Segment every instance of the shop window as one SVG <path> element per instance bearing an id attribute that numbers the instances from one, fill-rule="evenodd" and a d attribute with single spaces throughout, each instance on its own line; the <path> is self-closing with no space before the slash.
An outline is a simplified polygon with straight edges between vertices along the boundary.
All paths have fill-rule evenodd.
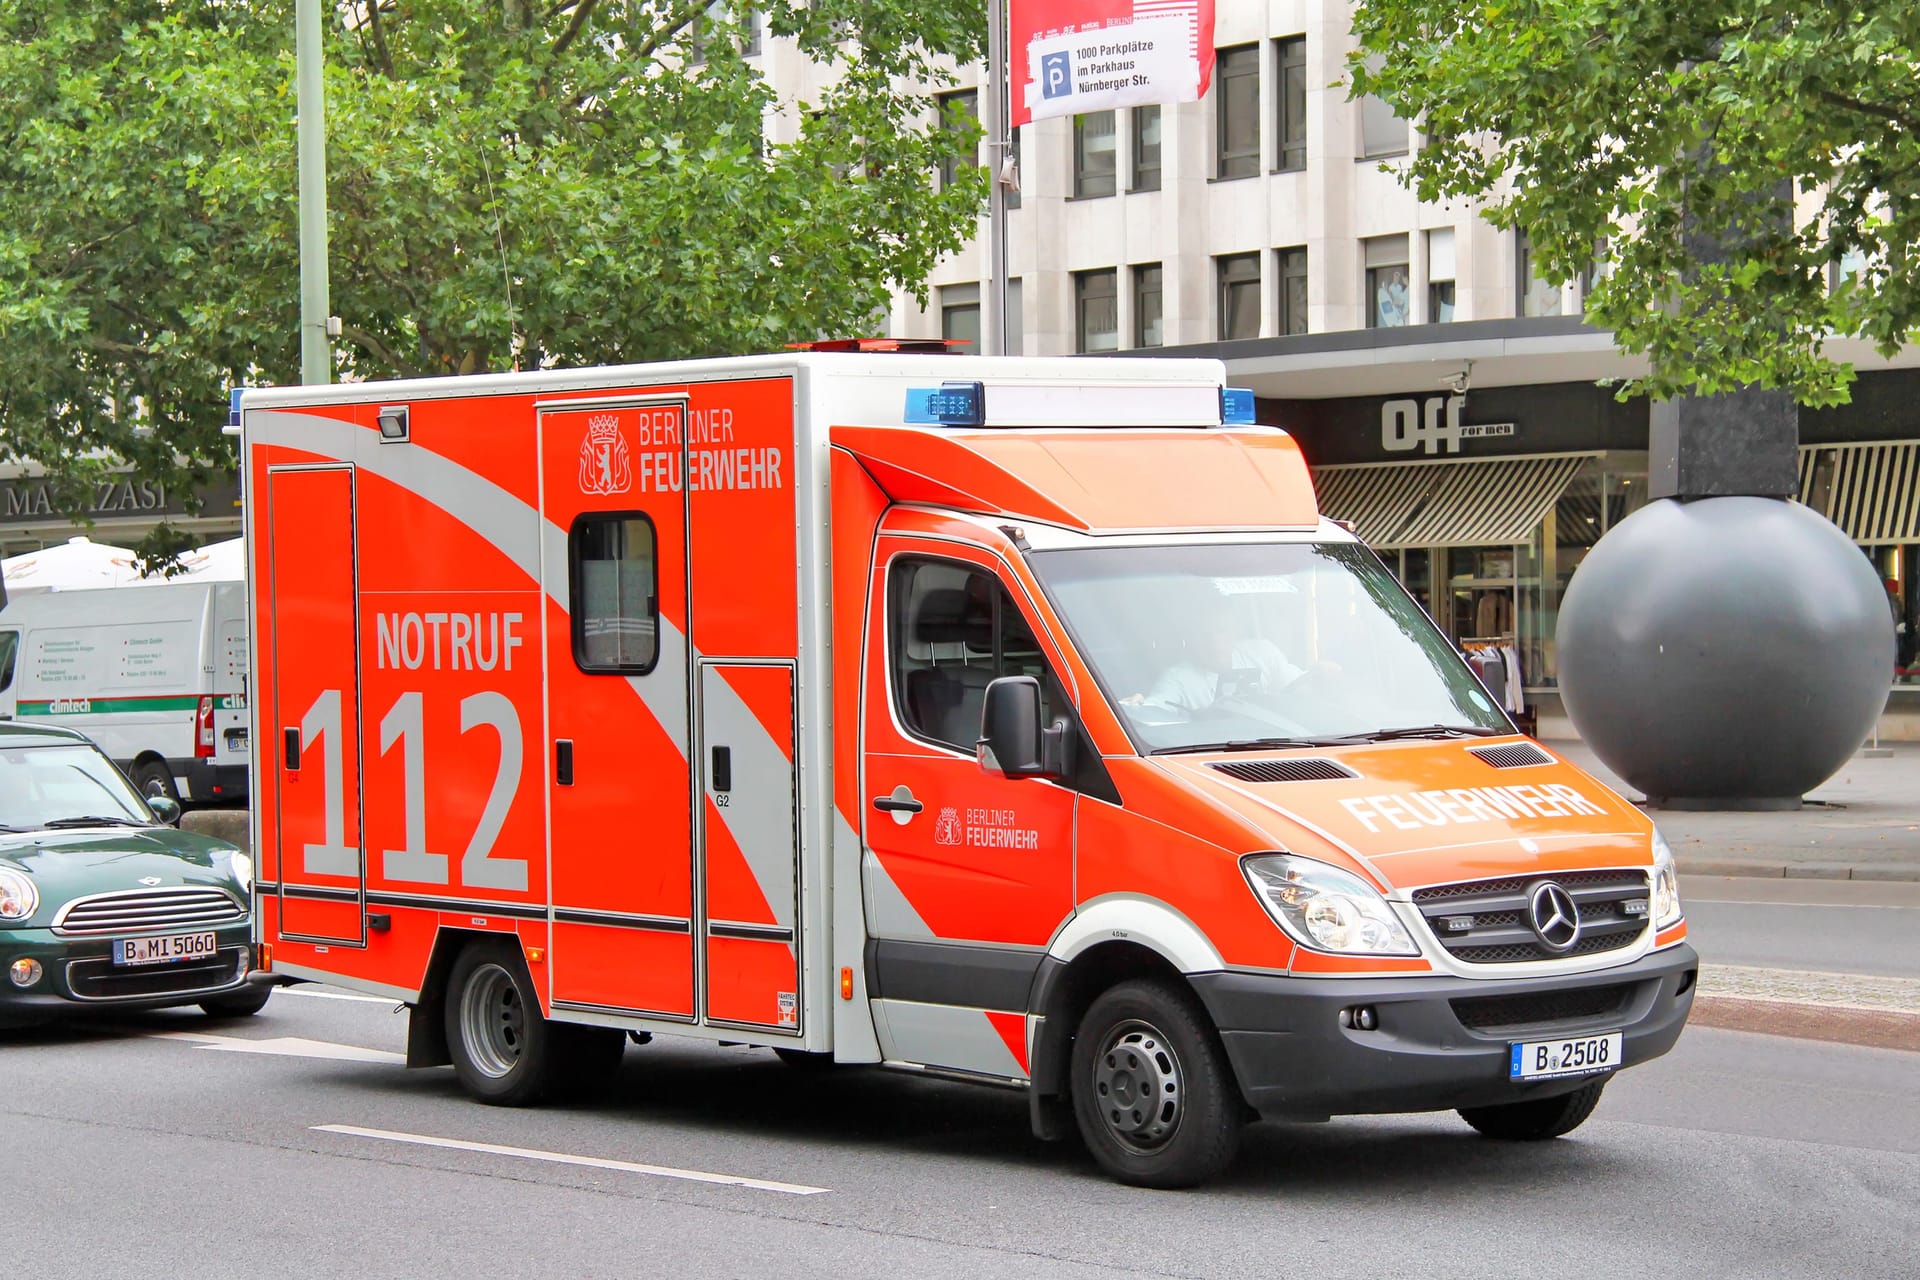
<path id="1" fill-rule="evenodd" d="M 1134 342 L 1135 347 L 1156 347 L 1164 345 L 1163 286 L 1163 267 L 1157 263 L 1132 267 Z"/>
<path id="2" fill-rule="evenodd" d="M 972 566 L 948 561 L 910 559 L 895 561 L 890 571 L 890 667 L 895 699 L 903 724 L 916 736 L 973 756 L 980 735 L 987 687 L 996 677 L 1024 675 L 1039 678 L 1042 692 L 1042 723 L 1047 723 L 1067 705 L 1027 621 L 994 575 Z"/>
<path id="3" fill-rule="evenodd" d="M 1131 109 L 1131 166 L 1129 190 L 1135 192 L 1161 189 L 1162 113 L 1159 105 L 1135 107 Z"/>
<path id="4" fill-rule="evenodd" d="M 1074 198 L 1110 196 L 1116 192 L 1116 116 L 1113 110 L 1075 115 L 1073 126 L 1074 148 Z"/>
<path id="5" fill-rule="evenodd" d="M 1279 298 L 1279 333 L 1286 335 L 1306 334 L 1309 330 L 1308 319 L 1308 250 L 1304 247 L 1296 247 L 1277 250 Z"/>
<path id="6" fill-rule="evenodd" d="M 977 283 L 942 287 L 938 290 L 943 339 L 968 342 L 967 353 L 976 354 L 980 352 L 981 321 L 980 314 L 980 287 Z"/>
<path id="7" fill-rule="evenodd" d="M 1216 176 L 1221 179 L 1249 177 L 1258 174 L 1260 155 L 1259 75 L 1260 47 L 1250 44 L 1218 51 L 1214 73 L 1216 101 Z"/>
<path id="8" fill-rule="evenodd" d="M 1119 345 L 1117 281 L 1117 270 L 1108 269 L 1074 273 L 1076 329 L 1076 353 L 1114 351 Z"/>
<path id="9" fill-rule="evenodd" d="M 1260 333 L 1260 256 L 1256 254 L 1223 255 L 1216 259 L 1217 287 L 1217 321 L 1219 338 L 1223 340 L 1258 337 Z"/>
<path id="10" fill-rule="evenodd" d="M 1410 279 L 1407 236 L 1401 235 L 1374 238 L 1362 241 L 1365 267 L 1364 286 L 1368 328 L 1403 327 L 1409 323 Z"/>
<path id="11" fill-rule="evenodd" d="M 1306 78 L 1306 38 L 1301 36 L 1275 41 L 1278 78 L 1276 135 L 1278 140 L 1277 171 L 1300 171 L 1306 168 L 1307 129 Z"/>
<path id="12" fill-rule="evenodd" d="M 951 136 L 949 153 L 940 162 L 939 173 L 941 189 L 951 188 L 965 168 L 975 166 L 977 157 L 967 140 L 977 136 L 978 108 L 978 91 L 964 90 L 937 95 L 935 100 L 942 129 Z"/>
<path id="13" fill-rule="evenodd" d="M 639 674 L 651 671 L 658 657 L 658 610 L 654 528 L 649 518 L 639 512 L 581 516 L 569 532 L 570 585 L 573 607 L 572 646 L 576 663 L 582 671 Z"/>

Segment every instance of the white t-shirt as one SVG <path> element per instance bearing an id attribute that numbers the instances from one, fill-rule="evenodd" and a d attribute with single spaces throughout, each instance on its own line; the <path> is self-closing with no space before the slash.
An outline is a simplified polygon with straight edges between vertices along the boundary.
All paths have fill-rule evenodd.
<path id="1" fill-rule="evenodd" d="M 1221 696 L 1223 679 L 1231 680 L 1235 673 L 1253 671 L 1259 673 L 1252 689 L 1235 689 L 1230 692 L 1276 693 L 1304 674 L 1302 669 L 1288 661 L 1274 642 L 1256 637 L 1236 642 L 1231 652 L 1232 674 L 1212 671 L 1186 660 L 1177 662 L 1164 671 L 1142 700 L 1149 704 L 1191 711 L 1208 707 Z"/>

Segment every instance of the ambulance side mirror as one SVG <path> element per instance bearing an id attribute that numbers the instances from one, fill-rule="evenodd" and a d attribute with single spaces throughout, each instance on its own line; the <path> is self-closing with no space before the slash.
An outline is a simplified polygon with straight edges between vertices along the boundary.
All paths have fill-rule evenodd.
<path id="1" fill-rule="evenodd" d="M 976 750 L 981 769 L 1011 778 L 1029 777 L 1050 778 L 1067 774 L 1068 722 L 1062 718 L 1043 728 L 1041 724 L 1041 691 L 1037 679 L 1026 675 L 996 678 L 986 689 L 982 735 Z"/>

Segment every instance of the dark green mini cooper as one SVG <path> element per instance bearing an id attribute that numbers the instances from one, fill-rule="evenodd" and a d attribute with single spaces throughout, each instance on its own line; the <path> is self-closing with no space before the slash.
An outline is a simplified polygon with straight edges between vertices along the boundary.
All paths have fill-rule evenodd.
<path id="1" fill-rule="evenodd" d="M 251 1015 L 265 1004 L 272 987 L 251 982 L 250 896 L 253 871 L 247 854 L 221 841 L 173 828 L 179 809 L 171 799 L 144 800 L 120 772 L 87 738 L 67 730 L 0 723 L 0 972 L 0 1026 L 20 1026 L 75 1012 L 195 1004 L 217 1016 Z"/>

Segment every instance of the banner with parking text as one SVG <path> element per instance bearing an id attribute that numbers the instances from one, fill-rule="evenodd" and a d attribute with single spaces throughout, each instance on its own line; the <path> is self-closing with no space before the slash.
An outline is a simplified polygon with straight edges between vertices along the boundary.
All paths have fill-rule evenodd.
<path id="1" fill-rule="evenodd" d="M 1010 120 L 1014 127 L 1038 119 L 1132 106 L 1197 100 L 1207 92 L 1213 64 L 1214 0 L 1009 0 Z"/>

